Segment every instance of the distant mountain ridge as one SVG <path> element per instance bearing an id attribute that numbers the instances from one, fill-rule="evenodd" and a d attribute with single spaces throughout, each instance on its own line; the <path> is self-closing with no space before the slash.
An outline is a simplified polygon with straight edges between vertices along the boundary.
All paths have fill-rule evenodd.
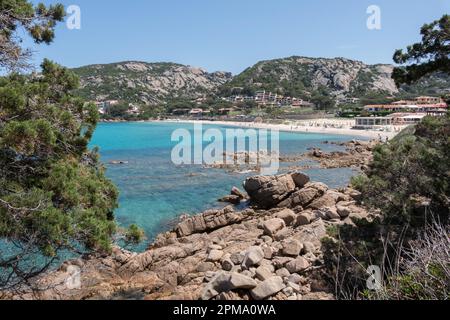
<path id="1" fill-rule="evenodd" d="M 286 58 L 262 61 L 247 69 L 235 77 L 229 72 L 216 72 L 210 73 L 202 69 L 169 62 L 153 63 L 130 61 L 108 64 L 98 64 L 72 69 L 81 77 L 81 88 L 78 93 L 88 100 L 106 100 L 113 99 L 146 104 L 159 104 L 175 98 L 193 99 L 207 95 L 227 96 L 236 94 L 236 88 L 240 94 L 252 94 L 260 89 L 288 96 L 307 98 L 313 91 L 324 90 L 333 97 L 361 97 L 371 93 L 379 93 L 387 95 L 412 94 L 440 94 L 450 91 L 450 76 L 442 74 L 437 74 L 422 80 L 416 84 L 398 89 L 391 77 L 394 66 L 386 64 L 368 65 L 362 62 L 344 58 L 313 58 L 295 56 Z"/>
<path id="2" fill-rule="evenodd" d="M 247 69 L 220 88 L 223 95 L 232 94 L 233 88 L 243 88 L 243 92 L 251 92 L 257 90 L 265 90 L 289 96 L 306 96 L 312 92 L 325 89 L 330 95 L 337 97 L 349 96 L 354 97 L 360 97 L 372 93 L 382 93 L 388 95 L 397 95 L 401 93 L 437 94 L 439 92 L 433 92 L 433 88 L 441 89 L 450 88 L 450 77 L 445 75 L 435 75 L 412 86 L 404 86 L 399 90 L 391 77 L 394 67 L 393 65 L 385 64 L 368 65 L 360 61 L 343 58 L 314 58 L 295 56 L 286 58 L 262 61 Z"/>
<path id="3" fill-rule="evenodd" d="M 209 73 L 202 69 L 169 62 L 151 63 L 132 61 L 115 63 L 91 65 L 73 69 L 81 78 L 81 88 L 78 93 L 90 100 L 100 100 L 113 99 L 148 104 L 157 104 L 169 99 L 178 98 L 194 98 L 214 92 L 222 85 L 233 78 L 230 72 L 217 72 Z"/>

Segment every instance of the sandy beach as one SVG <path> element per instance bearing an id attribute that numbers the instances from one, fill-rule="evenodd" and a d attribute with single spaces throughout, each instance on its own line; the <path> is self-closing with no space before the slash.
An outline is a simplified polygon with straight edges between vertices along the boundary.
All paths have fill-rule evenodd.
<path id="1" fill-rule="evenodd" d="M 198 123 L 205 124 L 220 125 L 246 128 L 269 129 L 275 129 L 284 132 L 317 133 L 342 135 L 357 136 L 373 139 L 389 140 L 396 136 L 403 128 L 399 127 L 395 127 L 385 128 L 390 131 L 362 130 L 358 130 L 352 129 L 354 121 L 347 119 L 310 119 L 312 120 L 290 121 L 284 124 L 257 123 L 253 122 L 214 121 L 192 120 L 164 120 L 161 122 L 189 123 L 193 124 Z"/>

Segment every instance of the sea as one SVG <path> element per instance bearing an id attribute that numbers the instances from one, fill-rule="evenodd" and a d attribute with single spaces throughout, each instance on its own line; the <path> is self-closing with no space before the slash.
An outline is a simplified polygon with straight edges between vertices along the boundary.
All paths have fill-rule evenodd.
<path id="1" fill-rule="evenodd" d="M 172 150 L 180 141 L 172 138 L 173 134 L 181 130 L 192 135 L 196 134 L 201 136 L 210 129 L 215 129 L 225 136 L 226 130 L 237 128 L 218 125 L 204 125 L 194 128 L 194 124 L 161 122 L 123 122 L 119 123 L 99 123 L 89 147 L 99 147 L 101 159 L 107 168 L 106 174 L 117 186 L 120 192 L 119 207 L 115 212 L 115 216 L 120 226 L 125 227 L 135 223 L 145 230 L 146 241 L 133 250 L 142 251 L 159 233 L 171 230 L 181 215 L 191 215 L 213 208 L 219 208 L 225 206 L 217 200 L 228 194 L 234 185 L 242 190 L 242 183 L 247 177 L 258 173 L 248 171 L 234 172 L 225 169 L 209 168 L 199 164 L 189 164 L 177 165 L 172 160 Z M 364 138 L 326 134 L 279 132 L 279 148 L 282 156 L 293 156 L 306 152 L 312 148 L 320 148 L 325 151 L 339 151 L 343 148 L 330 142 L 341 142 Z M 340 169 L 316 169 L 303 170 L 315 181 L 322 182 L 334 188 L 346 186 L 356 171 L 348 168 Z M 291 166 L 296 163 L 282 164 L 280 166 Z M 204 146 L 209 145 L 205 141 Z"/>

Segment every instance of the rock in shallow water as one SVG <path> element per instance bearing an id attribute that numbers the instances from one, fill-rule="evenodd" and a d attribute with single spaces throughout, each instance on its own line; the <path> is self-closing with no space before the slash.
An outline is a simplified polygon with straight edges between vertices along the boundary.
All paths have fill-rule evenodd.
<path id="1" fill-rule="evenodd" d="M 233 187 L 231 191 L 231 195 L 237 196 L 242 200 L 246 198 L 246 197 L 243 192 L 238 189 L 237 187 Z"/>
<path id="2" fill-rule="evenodd" d="M 241 198 L 239 196 L 235 195 L 229 195 L 224 197 L 220 199 L 219 198 L 219 202 L 230 203 L 236 205 L 240 204 L 241 200 Z"/>
<path id="3" fill-rule="evenodd" d="M 294 181 L 294 182 L 298 188 L 303 188 L 309 181 L 310 183 L 310 178 L 309 176 L 305 174 L 300 172 L 296 172 L 296 173 L 291 174 L 292 178 Z"/>

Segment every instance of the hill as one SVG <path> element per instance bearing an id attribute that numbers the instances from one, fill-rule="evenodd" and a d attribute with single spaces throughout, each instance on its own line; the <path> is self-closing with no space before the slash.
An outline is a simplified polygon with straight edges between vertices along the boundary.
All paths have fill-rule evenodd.
<path id="1" fill-rule="evenodd" d="M 87 100 L 107 100 L 111 99 L 150 105 L 154 105 L 176 99 L 193 99 L 205 96 L 217 95 L 224 97 L 236 94 L 252 95 L 260 89 L 283 95 L 307 99 L 312 95 L 329 95 L 336 98 L 345 97 L 361 98 L 369 95 L 390 96 L 419 95 L 438 95 L 450 92 L 450 78 L 443 74 L 436 74 L 422 80 L 418 83 L 398 89 L 391 77 L 393 66 L 385 64 L 369 65 L 362 62 L 343 58 L 332 59 L 300 57 L 295 56 L 281 59 L 262 61 L 233 77 L 230 72 L 216 72 L 210 73 L 202 69 L 173 63 L 149 63 L 132 61 L 108 64 L 91 65 L 74 69 L 81 79 L 81 89 L 77 92 Z"/>
<path id="2" fill-rule="evenodd" d="M 440 94 L 450 87 L 450 77 L 440 74 L 427 78 L 412 86 L 403 86 L 399 91 L 391 77 L 394 66 L 385 64 L 369 65 L 362 62 L 343 58 L 328 59 L 324 58 L 313 58 L 293 56 L 287 58 L 263 61 L 259 62 L 235 77 L 221 88 L 221 94 L 230 95 L 239 91 L 250 95 L 259 90 L 265 90 L 289 96 L 306 97 L 317 91 L 325 91 L 331 95 L 337 97 L 349 96 L 354 97 L 361 97 L 375 93 L 387 95 L 416 94 Z"/>
<path id="3" fill-rule="evenodd" d="M 110 64 L 102 64 L 86 66 L 74 69 L 75 73 L 79 75 L 81 79 L 81 89 L 77 92 L 85 98 L 91 100 L 102 100 L 111 99 L 148 104 L 157 104 L 161 102 L 176 98 L 196 98 L 215 91 L 223 84 L 231 79 L 231 74 L 226 72 L 219 72 L 209 73 L 202 69 L 173 63 L 155 63 L 135 62 L 130 61 Z"/>

